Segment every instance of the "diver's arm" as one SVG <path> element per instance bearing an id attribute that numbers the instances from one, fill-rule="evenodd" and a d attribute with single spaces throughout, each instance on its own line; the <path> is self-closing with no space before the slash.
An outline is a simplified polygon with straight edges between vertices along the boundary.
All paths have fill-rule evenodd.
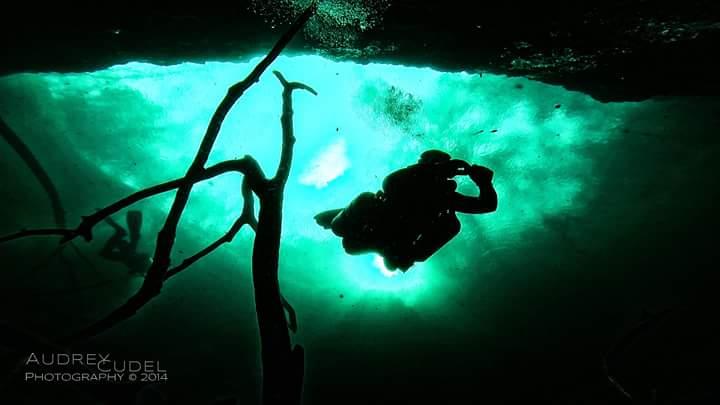
<path id="1" fill-rule="evenodd" d="M 497 209 L 498 199 L 496 191 L 492 184 L 493 171 L 481 166 L 473 165 L 469 172 L 469 176 L 474 183 L 479 187 L 479 196 L 475 197 L 467 196 L 458 193 L 454 193 L 452 204 L 452 208 L 458 212 L 472 214 L 477 214 L 493 212 Z"/>

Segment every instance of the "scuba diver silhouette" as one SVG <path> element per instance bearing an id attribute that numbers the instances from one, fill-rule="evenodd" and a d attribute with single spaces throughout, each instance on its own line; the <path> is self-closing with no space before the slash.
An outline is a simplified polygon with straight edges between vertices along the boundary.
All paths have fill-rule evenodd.
<path id="1" fill-rule="evenodd" d="M 107 241 L 100 252 L 101 256 L 106 259 L 124 264 L 131 275 L 135 274 L 144 275 L 150 264 L 150 256 L 146 254 L 136 252 L 140 238 L 140 232 L 142 225 L 142 213 L 139 211 L 127 211 L 126 219 L 128 231 L 108 216 L 105 221 L 116 231 Z M 129 241 L 124 239 L 129 234 Z"/>
<path id="2" fill-rule="evenodd" d="M 383 256 L 387 269 L 407 271 L 415 262 L 425 261 L 460 232 L 460 223 L 455 213 L 481 214 L 497 210 L 497 194 L 492 184 L 493 171 L 483 166 L 472 165 L 462 160 L 454 159 L 447 153 L 437 150 L 428 150 L 422 154 L 417 163 L 392 173 L 383 180 L 382 190 L 375 193 L 366 192 L 359 195 L 346 208 L 324 211 L 314 217 L 317 223 L 324 228 L 343 238 L 343 246 L 346 252 L 353 255 L 375 252 Z M 456 192 L 457 184 L 452 178 L 466 175 L 478 186 L 480 193 L 477 197 L 467 196 Z"/>

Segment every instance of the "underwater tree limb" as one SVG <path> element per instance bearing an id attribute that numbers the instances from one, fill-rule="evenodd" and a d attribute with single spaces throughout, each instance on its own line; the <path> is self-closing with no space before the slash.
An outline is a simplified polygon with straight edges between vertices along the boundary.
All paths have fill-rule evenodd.
<path id="1" fill-rule="evenodd" d="M 294 130 L 292 123 L 292 107 L 291 94 L 293 90 L 305 90 L 317 96 L 317 92 L 311 87 L 299 82 L 288 82 L 279 71 L 273 71 L 273 73 L 283 85 L 283 110 L 281 118 L 281 123 L 283 131 L 281 156 L 277 171 L 273 180 L 282 182 L 283 186 L 286 182 L 289 175 L 295 141 Z"/>
<path id="2" fill-rule="evenodd" d="M 45 191 L 50 201 L 52 207 L 55 223 L 58 228 L 65 228 L 66 224 L 65 211 L 62 204 L 58 190 L 41 164 L 29 148 L 4 120 L 1 116 L 0 119 L 0 135 L 15 151 L 35 176 Z"/>
<path id="3" fill-rule="evenodd" d="M 225 118 L 232 107 L 248 88 L 257 82 L 262 74 L 313 14 L 316 6 L 314 1 L 311 6 L 293 23 L 289 29 L 278 41 L 269 52 L 251 72 L 245 79 L 231 86 L 213 114 L 195 157 L 188 170 L 186 177 L 192 177 L 196 174 L 202 172 L 219 133 Z M 141 290 L 148 290 L 150 294 L 159 294 L 164 276 L 170 264 L 170 255 L 174 242 L 178 224 L 188 200 L 193 186 L 193 183 L 184 183 L 178 189 L 164 225 L 158 234 L 156 248 L 153 260 Z"/>
<path id="4" fill-rule="evenodd" d="M 282 144 L 281 159 L 278 171 L 264 192 L 258 194 L 260 205 L 258 223 L 252 257 L 252 274 L 258 323 L 261 345 L 261 357 L 263 372 L 262 398 L 264 404 L 300 404 L 304 374 L 304 352 L 301 346 L 292 347 L 279 286 L 279 257 L 282 220 L 282 208 L 284 189 L 290 170 L 294 142 L 292 118 L 292 90 L 303 89 L 316 93 L 307 86 L 296 83 L 287 83 L 279 72 L 274 72 L 283 86 L 283 110 L 281 118 L 282 134 Z"/>
<path id="5" fill-rule="evenodd" d="M 60 342 L 64 344 L 70 344 L 96 335 L 112 327 L 134 315 L 138 310 L 153 298 L 159 294 L 156 285 L 147 283 L 151 274 L 147 274 L 143 284 L 137 292 L 122 305 L 106 316 L 95 323 L 67 337 L 61 338 Z M 215 172 L 220 173 L 228 171 L 239 171 L 244 174 L 248 187 L 259 187 L 266 182 L 264 175 L 256 161 L 251 156 L 246 156 L 242 159 L 223 162 L 209 168 Z M 143 198 L 151 191 L 157 194 L 166 191 L 167 187 L 177 188 L 187 181 L 193 181 L 210 173 L 204 170 L 198 177 L 181 179 L 169 182 L 144 190 L 133 195 L 136 199 L 138 194 Z M 159 280 L 160 284 L 164 283 L 167 267 L 162 272 L 163 279 Z M 150 279 L 151 282 L 157 283 L 157 280 Z M 97 218 L 92 221 L 99 221 Z"/>
<path id="6" fill-rule="evenodd" d="M 230 160 L 222 162 L 205 169 L 196 177 L 189 179 L 185 177 L 165 182 L 136 192 L 109 205 L 87 216 L 83 216 L 81 223 L 77 228 L 73 229 L 54 228 L 33 230 L 25 230 L 12 234 L 0 237 L 0 243 L 31 236 L 51 236 L 56 235 L 64 237 L 60 242 L 66 242 L 83 235 L 86 240 L 92 240 L 92 228 L 106 218 L 140 201 L 178 188 L 185 181 L 190 181 L 196 183 L 204 181 L 229 172 L 239 172 L 245 174 L 250 173 L 250 178 L 264 179 L 264 175 L 258 163 L 248 155 L 240 159 Z"/>
<path id="7" fill-rule="evenodd" d="M 266 180 L 255 160 L 245 159 L 255 170 L 245 167 L 244 196 L 253 192 L 258 196 L 260 207 L 257 221 L 253 218 L 252 210 L 244 209 L 252 204 L 252 198 L 246 198 L 243 213 L 226 235 L 193 257 L 186 267 L 230 239 L 247 223 L 256 230 L 252 258 L 252 273 L 257 317 L 260 334 L 263 383 L 263 404 L 300 404 L 304 374 L 304 352 L 301 346 L 292 346 L 284 311 L 285 301 L 280 292 L 278 276 L 283 194 L 290 170 L 295 140 L 292 122 L 292 90 L 303 89 L 316 94 L 309 86 L 294 82 L 288 83 L 279 72 L 274 72 L 283 85 L 282 140 L 281 157 L 277 172 L 271 180 Z M 296 20 L 265 57 L 244 80 L 231 86 L 213 114 L 195 157 L 182 179 L 164 183 L 138 192 L 83 219 L 77 229 L 42 230 L 49 234 L 64 236 L 63 243 L 81 235 L 87 241 L 92 239 L 91 228 L 107 216 L 141 199 L 177 188 L 174 200 L 163 225 L 157 236 L 153 261 L 139 290 L 123 304 L 98 321 L 75 333 L 57 340 L 58 344 L 73 344 L 103 332 L 136 314 L 138 310 L 159 294 L 166 278 L 183 270 L 179 268 L 169 273 L 170 257 L 175 240 L 178 224 L 187 205 L 193 186 L 220 165 L 205 169 L 206 164 L 223 122 L 232 107 L 248 88 L 258 81 L 261 75 L 314 13 L 318 2 L 313 0 L 310 5 Z M 294 311 L 290 311 L 295 325 Z"/>
<path id="8" fill-rule="evenodd" d="M 257 82 L 264 71 L 277 57 L 285 47 L 315 11 L 317 3 L 313 2 L 280 38 L 270 51 L 251 72 L 245 79 L 231 86 L 213 114 L 194 159 L 187 171 L 186 178 L 192 178 L 202 172 L 217 138 L 225 118 L 230 110 L 247 89 Z M 128 301 L 128 306 L 124 309 L 120 308 L 117 313 L 109 315 L 108 319 L 120 318 L 125 319 L 135 313 L 140 303 L 145 302 L 160 293 L 168 269 L 170 265 L 170 257 L 176 236 L 178 225 L 191 193 L 194 184 L 190 182 L 183 182 L 178 189 L 163 226 L 157 235 L 155 250 L 152 263 L 148 270 L 143 283 L 135 297 Z M 100 331 L 95 327 L 91 327 L 87 332 Z M 101 320 L 99 325 L 104 324 L 109 325 Z"/>
<path id="9" fill-rule="evenodd" d="M 110 205 L 90 215 L 83 217 L 81 224 L 76 229 L 73 237 L 83 234 L 86 240 L 92 240 L 91 232 L 93 227 L 106 218 L 135 203 L 144 199 L 176 189 L 188 182 L 194 184 L 204 181 L 229 172 L 239 172 L 245 175 L 251 182 L 251 187 L 256 187 L 258 183 L 263 182 L 265 177 L 258 163 L 253 157 L 247 155 L 240 159 L 231 160 L 225 161 L 209 167 L 192 176 L 188 176 L 163 183 L 141 190 Z"/>
<path id="10" fill-rule="evenodd" d="M 96 335 L 109 329 L 132 316 L 143 306 L 160 293 L 165 276 L 170 264 L 170 255 L 180 217 L 187 203 L 193 183 L 183 181 L 179 186 L 174 200 L 165 222 L 157 237 L 155 252 L 152 263 L 139 290 L 122 305 L 95 323 L 73 334 L 61 339 L 61 342 L 76 342 Z M 317 5 L 314 1 L 280 39 L 265 58 L 261 61 L 245 79 L 230 88 L 213 115 L 195 158 L 183 179 L 192 179 L 201 174 L 210 152 L 219 132 L 222 122 L 232 106 L 242 95 L 246 89 L 259 80 L 260 75 L 279 54 L 315 11 Z M 259 187 L 265 183 L 265 179 L 249 177 L 251 188 L 254 184 Z M 79 233 L 87 239 L 90 235 L 89 229 L 81 229 Z M 258 196 L 262 193 L 255 191 Z M 260 213 L 264 212 L 261 206 Z"/>
<path id="11" fill-rule="evenodd" d="M 60 197 L 60 194 L 44 167 L 25 143 L 9 125 L 0 116 L 0 135 L 17 154 L 35 176 L 47 195 L 52 208 L 54 221 L 58 229 L 63 229 L 67 227 L 65 210 Z M 12 238 L 6 240 L 6 237 L 0 238 L 0 243 L 21 237 L 38 235 L 32 233 L 28 234 L 18 233 Z M 82 253 L 76 245 L 71 244 L 71 246 L 80 258 L 89 263 L 91 262 Z M 58 248 L 52 255 L 62 254 L 63 248 Z"/>
<path id="12" fill-rule="evenodd" d="M 244 201 L 243 209 L 239 218 L 235 221 L 231 227 L 225 234 L 202 250 L 194 255 L 186 259 L 179 265 L 168 270 L 165 276 L 166 280 L 189 267 L 196 262 L 212 252 L 223 244 L 232 242 L 235 236 L 241 229 L 245 225 L 250 226 L 252 230 L 257 230 L 257 220 L 254 215 L 254 197 L 248 181 L 248 177 L 244 177 L 242 185 L 242 194 Z"/>

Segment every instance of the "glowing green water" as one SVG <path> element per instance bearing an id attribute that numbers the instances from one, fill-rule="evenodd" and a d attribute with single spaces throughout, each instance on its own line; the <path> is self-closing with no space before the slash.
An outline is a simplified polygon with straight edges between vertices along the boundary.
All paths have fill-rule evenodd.
<path id="1" fill-rule="evenodd" d="M 593 194 L 593 162 L 584 152 L 594 145 L 606 142 L 628 106 L 599 104 L 587 96 L 524 80 L 490 75 L 446 74 L 428 69 L 372 64 L 335 63 L 317 56 L 280 57 L 273 66 L 291 80 L 303 81 L 316 89 L 320 95 L 295 94 L 295 127 L 297 139 L 294 164 L 286 194 L 281 278 L 290 295 L 309 297 L 330 290 L 344 295 L 347 305 L 372 299 L 375 305 L 400 299 L 407 305 L 433 306 L 443 301 L 463 273 L 483 270 L 466 268 L 471 261 L 522 240 L 524 231 L 541 225 L 542 217 L 581 209 L 585 198 Z M 129 191 L 182 175 L 194 155 L 211 114 L 229 85 L 243 78 L 259 59 L 243 63 L 186 64 L 169 67 L 133 63 L 87 74 L 20 75 L 5 80 L 31 93 L 46 94 L 40 129 L 19 117 L 7 117 L 21 133 L 46 131 L 64 134 L 67 147 L 106 175 L 105 182 L 122 181 Z M 498 212 L 487 216 L 462 216 L 463 232 L 435 256 L 406 273 L 390 276 L 374 255 L 350 256 L 343 253 L 339 239 L 315 225 L 312 216 L 322 210 L 343 206 L 359 192 L 378 189 L 385 174 L 414 162 L 423 149 L 440 148 L 462 159 L 489 166 L 496 171 L 495 181 L 500 199 Z M 280 86 L 272 75 L 267 74 L 249 90 L 228 116 L 208 164 L 248 154 L 255 156 L 269 175 L 277 165 L 280 148 Z M 240 177 L 227 174 L 197 187 L 180 227 L 188 247 L 178 260 L 222 234 L 237 216 L 241 206 L 239 193 Z M 247 264 L 250 234 L 243 232 L 233 247 L 224 247 L 223 260 Z M 154 198 L 147 223 L 156 226 L 162 222 L 172 194 Z M 102 206 L 116 198 L 100 194 L 88 206 Z M 475 192 L 465 181 L 460 190 Z M 147 250 L 154 238 L 146 238 Z"/>

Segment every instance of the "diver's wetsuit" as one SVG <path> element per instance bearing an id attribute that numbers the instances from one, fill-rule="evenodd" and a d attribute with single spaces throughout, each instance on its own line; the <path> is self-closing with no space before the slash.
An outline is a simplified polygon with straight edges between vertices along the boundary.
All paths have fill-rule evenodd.
<path id="1" fill-rule="evenodd" d="M 435 150 L 424 153 L 419 163 L 391 173 L 383 182 L 383 190 L 376 193 L 362 193 L 345 208 L 323 212 L 315 217 L 318 224 L 333 231 L 337 235 L 343 237 L 343 246 L 348 254 L 376 252 L 382 255 L 388 268 L 406 270 L 415 262 L 424 261 L 457 235 L 461 224 L 454 213 L 458 212 L 478 214 L 495 211 L 497 204 L 497 195 L 492 184 L 492 171 L 481 166 L 472 165 L 460 160 L 450 160 L 449 155 Z M 468 175 L 480 189 L 480 194 L 476 197 L 462 195 L 456 192 L 457 184 L 452 178 L 458 175 Z"/>

